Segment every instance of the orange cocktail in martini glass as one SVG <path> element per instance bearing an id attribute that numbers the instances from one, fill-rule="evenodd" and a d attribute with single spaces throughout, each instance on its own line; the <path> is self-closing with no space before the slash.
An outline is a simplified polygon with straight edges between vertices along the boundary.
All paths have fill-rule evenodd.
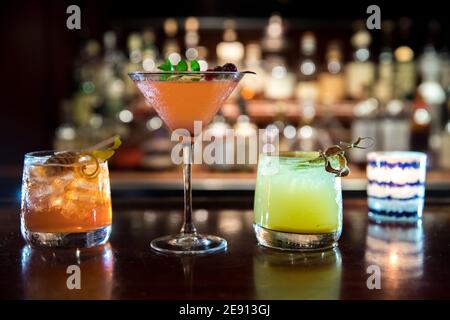
<path id="1" fill-rule="evenodd" d="M 201 121 L 203 127 L 208 124 L 224 102 L 235 88 L 245 72 L 221 71 L 191 72 L 184 71 L 182 72 L 135 72 L 128 74 L 147 100 L 154 108 L 171 130 L 184 129 L 189 133 L 188 139 L 183 139 L 183 164 L 184 186 L 184 222 L 179 234 L 171 235 L 155 239 L 151 243 L 152 248 L 160 252 L 184 255 L 201 254 L 214 252 L 225 249 L 227 245 L 225 240 L 217 236 L 198 234 L 192 220 L 192 204 L 191 171 L 194 136 L 194 121 Z"/>

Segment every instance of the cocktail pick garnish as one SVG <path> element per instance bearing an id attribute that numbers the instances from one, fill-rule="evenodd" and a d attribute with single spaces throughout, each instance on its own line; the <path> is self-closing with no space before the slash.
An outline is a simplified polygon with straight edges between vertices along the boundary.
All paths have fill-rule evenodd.
<path id="1" fill-rule="evenodd" d="M 100 171 L 100 162 L 105 161 L 113 156 L 115 152 L 121 145 L 121 141 L 119 136 L 113 136 L 89 148 L 79 151 L 62 151 L 56 152 L 46 160 L 45 164 L 50 165 L 45 167 L 50 175 L 60 174 L 67 168 L 74 164 L 78 163 L 80 165 L 77 168 L 82 176 L 86 178 L 93 178 L 97 177 Z"/>
<path id="2" fill-rule="evenodd" d="M 326 171 L 334 174 L 338 177 L 343 177 L 349 175 L 350 171 L 348 167 L 347 159 L 345 157 L 345 151 L 351 149 L 355 148 L 360 149 L 366 149 L 372 147 L 374 143 L 374 139 L 370 137 L 359 137 L 356 141 L 352 143 L 344 142 L 340 142 L 339 145 L 334 145 L 328 148 L 324 151 L 319 151 L 319 155 L 320 156 L 310 161 L 313 162 L 324 161 Z M 332 166 L 332 161 L 337 159 L 339 165 L 337 168 Z M 368 145 L 361 145 L 365 141 L 370 141 Z"/>
<path id="3" fill-rule="evenodd" d="M 47 175 L 50 176 L 60 175 L 66 170 L 68 165 L 69 166 L 76 162 L 77 160 L 78 153 L 73 151 L 57 151 L 45 161 L 45 170 Z"/>

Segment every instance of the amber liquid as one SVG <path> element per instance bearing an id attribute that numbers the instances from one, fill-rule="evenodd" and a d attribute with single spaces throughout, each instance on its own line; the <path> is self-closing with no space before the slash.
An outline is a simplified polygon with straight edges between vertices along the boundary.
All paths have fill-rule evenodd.
<path id="1" fill-rule="evenodd" d="M 99 175 L 93 178 L 88 178 L 82 175 L 76 166 L 70 167 L 51 167 L 44 165 L 30 165 L 25 167 L 24 172 L 22 192 L 22 222 L 28 231 L 35 232 L 72 233 L 92 231 L 110 225 L 112 221 L 112 215 L 108 168 L 106 163 L 101 163 Z"/>
<path id="2" fill-rule="evenodd" d="M 162 81 L 145 80 L 136 82 L 137 86 L 149 102 L 168 126 L 171 130 L 180 129 L 185 129 L 194 135 L 194 121 L 202 121 L 202 126 L 208 125 L 226 98 L 227 98 L 237 85 L 237 81 L 230 80 L 198 81 Z"/>

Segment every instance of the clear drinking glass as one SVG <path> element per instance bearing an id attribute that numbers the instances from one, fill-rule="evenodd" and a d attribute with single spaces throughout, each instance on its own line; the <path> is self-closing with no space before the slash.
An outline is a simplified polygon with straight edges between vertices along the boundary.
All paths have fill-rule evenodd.
<path id="1" fill-rule="evenodd" d="M 29 244 L 36 246 L 66 248 L 76 248 L 91 247 L 105 243 L 108 239 L 111 231 L 112 214 L 109 175 L 107 162 L 99 161 L 91 157 L 74 152 L 64 152 L 44 151 L 25 154 L 22 185 L 21 218 L 21 231 L 24 238 Z"/>
<path id="2" fill-rule="evenodd" d="M 424 203 L 427 157 L 426 153 L 407 151 L 393 151 L 389 152 L 370 152 L 367 156 L 367 175 L 368 181 L 367 192 L 368 198 L 369 216 L 372 220 L 379 221 L 389 220 L 396 221 L 414 221 L 422 218 Z"/>
<path id="3" fill-rule="evenodd" d="M 200 121 L 203 128 L 209 124 L 221 106 L 244 76 L 245 72 L 237 72 L 207 71 L 205 72 L 134 72 L 128 74 L 144 96 L 171 130 L 184 130 L 187 139 L 184 139 L 182 148 L 183 158 L 184 211 L 184 223 L 179 233 L 154 239 L 151 243 L 151 247 L 156 251 L 169 254 L 185 255 L 204 254 L 224 250 L 227 245 L 226 240 L 216 236 L 199 234 L 192 220 L 192 187 L 191 180 L 192 170 L 193 148 L 195 138 L 194 121 Z"/>
<path id="4" fill-rule="evenodd" d="M 280 155 L 261 155 L 259 160 L 254 205 L 254 229 L 258 242 L 262 245 L 268 247 L 287 250 L 305 250 L 324 249 L 336 246 L 342 230 L 342 195 L 340 178 L 325 170 L 323 161 L 317 159 L 319 152 L 280 152 Z"/>

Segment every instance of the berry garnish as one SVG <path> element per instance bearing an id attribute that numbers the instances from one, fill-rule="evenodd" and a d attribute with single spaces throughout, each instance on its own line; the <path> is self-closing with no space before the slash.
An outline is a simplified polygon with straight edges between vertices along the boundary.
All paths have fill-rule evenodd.
<path id="1" fill-rule="evenodd" d="M 229 72 L 237 72 L 238 70 L 236 66 L 234 64 L 230 63 L 227 63 L 222 66 L 222 71 Z"/>
<path id="2" fill-rule="evenodd" d="M 221 66 L 217 66 L 212 69 L 209 69 L 206 71 L 211 72 L 219 72 L 223 71 Z M 211 81 L 214 80 L 215 76 L 211 74 L 206 74 L 205 76 L 205 80 L 207 81 Z"/>
<path id="3" fill-rule="evenodd" d="M 171 81 L 175 80 L 190 81 L 200 81 L 203 77 L 201 75 L 190 74 L 190 72 L 200 72 L 200 64 L 195 60 L 188 62 L 184 60 L 180 60 L 176 66 L 172 64 L 169 59 L 166 59 L 164 63 L 158 66 L 160 70 L 164 71 L 160 76 L 160 81 Z M 212 69 L 207 69 L 206 72 L 237 72 L 238 68 L 232 63 L 226 63 L 222 66 L 217 66 Z M 222 79 L 226 78 L 226 75 L 219 75 L 207 74 L 203 76 L 206 81 L 211 81 L 215 79 Z M 255 74 L 254 72 L 248 71 L 244 71 L 241 73 L 248 74 Z"/>

